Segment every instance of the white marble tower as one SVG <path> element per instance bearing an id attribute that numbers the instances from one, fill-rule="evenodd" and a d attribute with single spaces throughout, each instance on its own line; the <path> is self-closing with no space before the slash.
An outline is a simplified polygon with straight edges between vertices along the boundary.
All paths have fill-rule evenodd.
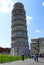
<path id="1" fill-rule="evenodd" d="M 11 37 L 11 55 L 14 55 L 12 56 L 16 55 L 20 55 L 24 54 L 25 55 L 29 55 L 29 47 L 28 40 L 27 31 L 26 18 L 26 14 L 23 4 L 19 2 L 18 2 L 14 4 L 14 7 L 12 11 L 12 23 L 11 21 L 12 25 L 11 28 L 12 26 Z"/>

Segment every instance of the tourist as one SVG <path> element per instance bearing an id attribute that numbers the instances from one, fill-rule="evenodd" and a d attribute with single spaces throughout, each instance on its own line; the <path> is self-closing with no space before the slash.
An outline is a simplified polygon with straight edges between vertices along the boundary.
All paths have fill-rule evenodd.
<path id="1" fill-rule="evenodd" d="M 22 59 L 24 62 L 24 55 L 22 55 Z"/>
<path id="2" fill-rule="evenodd" d="M 36 54 L 34 54 L 34 59 L 36 62 Z"/>
<path id="3" fill-rule="evenodd" d="M 36 55 L 36 60 L 38 63 L 38 52 Z"/>

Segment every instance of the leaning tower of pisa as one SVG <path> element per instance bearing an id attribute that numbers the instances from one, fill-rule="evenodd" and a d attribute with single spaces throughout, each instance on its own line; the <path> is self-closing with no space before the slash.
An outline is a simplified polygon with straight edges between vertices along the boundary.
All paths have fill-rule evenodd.
<path id="1" fill-rule="evenodd" d="M 11 55 L 14 55 L 12 56 L 16 55 L 20 55 L 24 54 L 25 55 L 29 55 L 29 47 L 28 40 L 27 31 L 26 18 L 26 14 L 23 4 L 19 2 L 17 2 L 16 4 L 15 2 L 12 12 L 12 20 L 11 24 L 12 22 L 11 28 L 12 32 L 11 30 Z"/>

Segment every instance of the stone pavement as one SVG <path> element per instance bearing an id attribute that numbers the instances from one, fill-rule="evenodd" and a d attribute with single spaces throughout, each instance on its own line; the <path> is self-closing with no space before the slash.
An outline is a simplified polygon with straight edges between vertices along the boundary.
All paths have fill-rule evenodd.
<path id="1" fill-rule="evenodd" d="M 34 61 L 34 59 L 29 59 L 22 61 L 23 60 L 19 61 L 15 61 L 13 62 L 0 64 L 1 65 L 44 65 L 44 58 L 39 58 L 39 61 L 37 62 Z"/>

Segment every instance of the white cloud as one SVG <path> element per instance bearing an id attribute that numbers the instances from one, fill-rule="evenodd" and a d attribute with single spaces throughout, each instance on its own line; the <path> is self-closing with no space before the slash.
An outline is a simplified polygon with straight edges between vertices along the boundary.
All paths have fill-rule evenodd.
<path id="1" fill-rule="evenodd" d="M 0 12 L 5 13 L 10 13 L 13 7 L 13 3 L 14 4 L 12 0 L 0 0 Z"/>
<path id="2" fill-rule="evenodd" d="M 28 20 L 32 20 L 32 17 L 31 16 L 27 16 L 26 19 Z"/>
<path id="3" fill-rule="evenodd" d="M 30 16 L 26 16 L 27 24 L 28 25 L 29 25 L 31 20 L 32 20 L 34 19 Z"/>
<path id="4" fill-rule="evenodd" d="M 41 32 L 41 31 L 37 29 L 37 30 L 34 31 L 38 33 L 40 32 Z"/>
<path id="5" fill-rule="evenodd" d="M 44 6 L 44 2 L 42 2 L 43 7 Z"/>

